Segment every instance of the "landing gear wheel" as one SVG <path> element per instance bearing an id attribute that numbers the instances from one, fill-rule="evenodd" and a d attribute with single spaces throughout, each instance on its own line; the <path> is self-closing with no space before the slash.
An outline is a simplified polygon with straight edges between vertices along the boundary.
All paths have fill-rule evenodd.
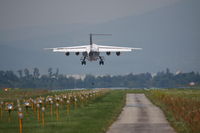
<path id="1" fill-rule="evenodd" d="M 104 57 L 103 56 L 99 56 L 99 65 L 104 65 Z"/>
<path id="2" fill-rule="evenodd" d="M 99 61 L 99 65 L 104 65 L 104 61 Z"/>
<path id="3" fill-rule="evenodd" d="M 86 61 L 82 61 L 81 63 L 82 65 L 86 65 Z"/>

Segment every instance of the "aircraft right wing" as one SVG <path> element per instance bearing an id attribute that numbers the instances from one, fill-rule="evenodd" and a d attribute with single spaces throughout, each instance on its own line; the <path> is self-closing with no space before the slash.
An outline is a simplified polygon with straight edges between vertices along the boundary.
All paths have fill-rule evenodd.
<path id="1" fill-rule="evenodd" d="M 106 46 L 98 45 L 98 48 L 99 52 L 129 52 L 133 50 L 142 50 L 142 48 L 137 48 L 123 47 L 110 46 Z"/>

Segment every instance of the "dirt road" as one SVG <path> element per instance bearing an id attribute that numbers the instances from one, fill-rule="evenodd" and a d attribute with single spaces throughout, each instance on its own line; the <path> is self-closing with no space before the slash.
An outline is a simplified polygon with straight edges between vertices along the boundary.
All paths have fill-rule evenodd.
<path id="1" fill-rule="evenodd" d="M 159 108 L 154 105 L 148 100 L 144 94 L 127 94 L 126 101 L 126 105 L 123 109 L 123 110 L 118 119 L 116 122 L 114 122 L 107 132 L 108 133 L 175 133 L 174 129 L 170 126 L 163 113 Z"/>

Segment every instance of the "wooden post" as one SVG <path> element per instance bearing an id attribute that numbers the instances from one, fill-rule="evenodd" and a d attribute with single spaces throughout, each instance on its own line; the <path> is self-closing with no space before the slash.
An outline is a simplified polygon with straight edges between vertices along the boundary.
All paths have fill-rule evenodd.
<path id="1" fill-rule="evenodd" d="M 42 107 L 41 111 L 42 109 L 42 126 L 44 127 L 45 122 L 44 117 L 45 107 Z"/>
<path id="2" fill-rule="evenodd" d="M 23 117 L 23 113 L 20 111 L 18 112 L 19 126 L 19 133 L 22 133 L 23 125 L 23 120 L 22 122 Z M 19 110 L 21 110 L 20 108 Z"/>
<path id="3" fill-rule="evenodd" d="M 60 104 L 56 103 L 56 119 L 59 120 L 59 105 Z"/>
<path id="4" fill-rule="evenodd" d="M 37 104 L 37 113 L 38 111 L 37 116 L 39 122 L 40 120 L 40 104 Z"/>
<path id="5" fill-rule="evenodd" d="M 49 102 L 50 106 L 50 113 L 51 117 L 53 114 L 53 108 L 52 110 L 53 102 L 53 97 L 51 96 L 47 96 L 46 100 Z"/>

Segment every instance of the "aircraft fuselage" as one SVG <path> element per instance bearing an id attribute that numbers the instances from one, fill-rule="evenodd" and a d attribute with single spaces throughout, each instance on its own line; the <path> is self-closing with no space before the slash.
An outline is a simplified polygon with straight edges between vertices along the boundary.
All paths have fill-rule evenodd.
<path id="1" fill-rule="evenodd" d="M 87 52 L 84 52 L 82 53 L 83 57 L 82 58 L 86 57 L 84 58 L 87 59 L 89 61 L 97 61 L 99 59 L 100 53 L 98 50 L 98 48 L 96 44 L 92 44 Z"/>

